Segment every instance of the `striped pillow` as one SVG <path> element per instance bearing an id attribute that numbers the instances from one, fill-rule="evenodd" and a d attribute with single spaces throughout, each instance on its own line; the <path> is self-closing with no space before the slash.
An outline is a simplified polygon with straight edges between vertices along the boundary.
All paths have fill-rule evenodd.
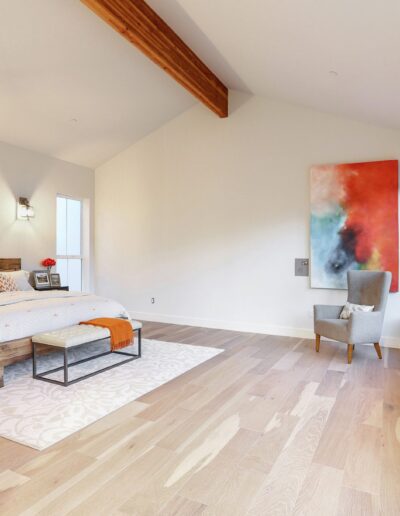
<path id="1" fill-rule="evenodd" d="M 18 289 L 15 281 L 14 278 L 8 275 L 0 273 L 0 292 L 8 292 L 17 291 Z"/>

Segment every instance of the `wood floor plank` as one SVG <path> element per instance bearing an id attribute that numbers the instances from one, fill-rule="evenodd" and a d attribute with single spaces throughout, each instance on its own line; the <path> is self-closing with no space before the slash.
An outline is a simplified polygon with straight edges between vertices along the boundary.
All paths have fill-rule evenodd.
<path id="1" fill-rule="evenodd" d="M 203 511 L 204 516 L 220 516 L 225 514 L 231 516 L 241 516 L 245 514 L 249 508 L 256 493 L 265 480 L 265 474 L 260 471 L 236 466 L 229 473 L 224 483 L 219 492 L 216 502 L 207 506 Z"/>
<path id="2" fill-rule="evenodd" d="M 379 504 L 379 500 L 374 496 L 369 493 L 345 487 L 343 487 L 339 499 L 337 516 L 373 516 L 377 515 L 394 516 L 399 513 L 381 512 Z"/>
<path id="3" fill-rule="evenodd" d="M 400 370 L 388 368 L 385 369 L 384 386 L 384 402 L 396 406 L 400 406 Z"/>
<path id="4" fill-rule="evenodd" d="M 182 487 L 188 480 L 192 473 L 190 469 L 174 483 L 168 483 L 171 473 L 179 468 L 182 459 L 177 453 L 171 452 L 167 458 L 152 474 L 142 478 L 140 482 L 132 488 L 128 499 L 122 499 L 123 503 L 118 509 L 125 514 L 162 514 L 164 507 L 168 505 L 173 499 L 177 497 Z"/>
<path id="5" fill-rule="evenodd" d="M 56 486 L 65 482 L 76 475 L 83 469 L 93 464 L 94 459 L 78 453 L 74 453 L 64 456 L 62 460 L 50 465 L 43 471 L 36 475 L 28 482 L 10 489 L 0 494 L 0 513 L 3 515 L 10 515 L 14 516 L 28 509 L 37 501 L 46 496 L 47 492 Z"/>
<path id="6" fill-rule="evenodd" d="M 343 351 L 339 349 L 334 354 L 328 366 L 328 370 L 341 372 L 344 373 L 348 371 L 349 365 L 345 359 L 344 361 Z"/>
<path id="7" fill-rule="evenodd" d="M 0 493 L 8 490 L 22 485 L 30 480 L 30 478 L 26 476 L 22 475 L 10 470 L 5 470 L 0 473 Z"/>
<path id="8" fill-rule="evenodd" d="M 228 469 L 235 460 L 244 453 L 249 445 L 254 439 L 252 433 L 240 429 L 233 416 L 221 421 L 204 435 L 193 441 L 186 444 L 180 452 L 172 453 L 168 461 L 149 477 L 146 484 L 141 483 L 141 487 L 135 489 L 134 495 L 119 508 L 121 511 L 136 514 L 155 514 L 161 512 L 163 507 L 179 494 L 185 498 L 197 501 L 202 505 L 204 501 L 198 499 L 199 490 L 205 485 L 207 496 L 212 500 L 219 494 L 219 487 L 225 481 Z M 191 486 L 192 478 L 195 478 L 196 492 Z M 188 496 L 188 493 L 198 493 L 193 496 Z"/>
<path id="9" fill-rule="evenodd" d="M 319 443 L 314 460 L 316 462 L 339 469 L 344 469 L 350 449 L 350 444 L 355 422 L 355 415 L 357 408 L 359 392 L 354 384 L 347 382 L 341 388 L 336 398 L 335 403 Z"/>
<path id="10" fill-rule="evenodd" d="M 171 456 L 172 452 L 158 447 L 153 447 L 126 467 L 113 477 L 113 481 L 99 486 L 90 497 L 73 510 L 68 513 L 72 516 L 80 516 L 83 514 L 94 514 L 108 516 L 130 498 L 146 483 Z"/>
<path id="11" fill-rule="evenodd" d="M 252 469 L 260 471 L 264 473 L 268 473 L 279 456 L 293 431 L 299 421 L 299 418 L 285 413 L 275 413 L 270 420 L 264 429 L 264 433 L 258 438 L 250 449 L 245 455 L 241 462 L 241 466 L 247 469 Z"/>
<path id="12" fill-rule="evenodd" d="M 302 414 L 300 419 L 285 445 L 283 450 L 277 459 L 268 475 L 266 480 L 258 492 L 248 513 L 254 515 L 277 514 L 291 514 L 294 510 L 296 501 L 306 476 L 319 441 L 334 402 L 333 398 L 314 396 Z"/>
<path id="13" fill-rule="evenodd" d="M 382 434 L 380 429 L 369 425 L 357 425 L 352 434 L 350 445 L 351 452 L 348 456 L 345 464 L 343 485 L 347 487 L 374 494 L 379 494 L 380 488 L 380 484 L 382 457 Z"/>
<path id="14" fill-rule="evenodd" d="M 141 425 L 132 433 L 117 441 L 111 442 L 98 456 L 96 462 L 88 468 L 84 469 L 77 475 L 69 481 L 53 490 L 33 506 L 36 511 L 42 510 L 44 514 L 66 514 L 85 501 L 102 486 L 112 482 L 119 473 L 154 448 L 155 442 L 168 432 L 182 420 L 183 414 L 181 409 L 177 408 L 156 422 L 148 421 Z"/>
<path id="15" fill-rule="evenodd" d="M 206 506 L 200 503 L 189 500 L 179 495 L 177 495 L 165 506 L 159 514 L 163 516 L 176 516 L 177 514 L 186 515 L 197 516 L 204 515 L 205 513 Z M 134 514 L 134 512 L 131 513 Z"/>
<path id="16" fill-rule="evenodd" d="M 238 412 L 243 403 L 243 400 L 246 396 L 246 388 L 250 388 L 255 380 L 247 373 L 237 379 L 226 388 L 221 391 L 214 391 L 214 394 L 208 402 L 201 406 L 200 410 L 196 411 L 176 428 L 173 429 L 157 443 L 159 446 L 174 450 L 181 450 L 186 447 L 192 442 L 207 435 L 218 423 L 230 416 Z"/>
<path id="17" fill-rule="evenodd" d="M 145 409 L 139 414 L 141 418 L 154 421 L 162 417 L 176 406 L 179 402 L 184 400 L 190 397 L 191 395 L 199 390 L 199 387 L 189 382 L 186 386 L 182 386 L 179 390 L 175 389 L 171 386 L 174 391 L 174 396 L 165 396 L 160 399 L 160 401 L 156 402 L 149 406 Z"/>
<path id="18" fill-rule="evenodd" d="M 26 446 L 22 446 L 17 443 L 4 438 L 0 438 L 0 471 L 8 469 L 14 470 L 23 465 L 33 460 L 40 455 L 40 452 Z"/>
<path id="19" fill-rule="evenodd" d="M 376 427 L 377 428 L 382 428 L 383 424 L 383 389 L 378 389 L 366 387 L 357 387 L 357 392 L 359 393 L 357 405 L 355 407 L 355 422 L 359 424 L 364 424 Z"/>
<path id="20" fill-rule="evenodd" d="M 194 459 L 195 465 L 195 471 L 179 492 L 185 497 L 202 503 L 208 506 L 216 503 L 220 497 L 221 489 L 223 489 L 233 468 L 239 464 L 240 460 L 258 437 L 256 433 L 239 428 L 239 422 L 237 417 L 232 416 L 221 423 L 204 443 L 192 451 L 190 457 L 184 461 L 190 461 Z"/>
<path id="21" fill-rule="evenodd" d="M 316 390 L 316 394 L 323 396 L 329 396 L 336 397 L 336 396 L 342 385 L 344 378 L 344 373 L 339 371 L 327 370 L 317 391 Z"/>
<path id="22" fill-rule="evenodd" d="M 385 368 L 389 368 L 397 370 L 400 370 L 400 349 L 386 348 L 382 348 L 383 361 L 384 363 Z"/>
<path id="23" fill-rule="evenodd" d="M 285 355 L 277 362 L 273 365 L 273 369 L 284 371 L 287 371 L 291 369 L 298 360 L 302 357 L 302 353 L 297 351 L 290 351 Z"/>
<path id="24" fill-rule="evenodd" d="M 339 497 L 341 492 L 343 475 L 343 471 L 316 463 L 312 463 L 310 467 L 297 499 L 293 515 L 299 516 L 314 516 L 321 513 L 325 516 L 333 516 L 337 515 Z"/>
<path id="25" fill-rule="evenodd" d="M 384 367 L 382 367 L 382 362 L 377 357 L 374 348 L 371 346 L 360 346 L 358 359 L 354 363 L 354 367 L 350 367 L 347 371 L 347 380 L 360 386 L 363 386 L 371 388 L 383 388 L 385 371 Z M 355 356 L 356 351 L 354 351 L 352 356 Z"/>
<path id="26" fill-rule="evenodd" d="M 400 514 L 400 415 L 400 406 L 385 403 L 383 406 L 383 438 L 384 446 L 382 452 L 382 463 L 380 489 L 380 501 L 383 514 Z"/>

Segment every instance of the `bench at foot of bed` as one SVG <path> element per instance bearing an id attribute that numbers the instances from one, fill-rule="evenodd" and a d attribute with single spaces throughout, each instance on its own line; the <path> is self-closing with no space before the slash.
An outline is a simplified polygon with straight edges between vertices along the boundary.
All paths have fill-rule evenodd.
<path id="1" fill-rule="evenodd" d="M 129 352 L 124 348 L 117 350 L 112 350 L 84 358 L 74 362 L 69 362 L 68 350 L 80 346 L 91 343 L 102 343 L 106 340 L 110 340 L 110 333 L 109 329 L 101 327 L 89 325 L 76 325 L 62 329 L 36 335 L 32 337 L 33 349 L 33 378 L 65 387 L 126 363 L 141 357 L 141 332 L 142 324 L 137 321 L 130 321 L 133 329 L 138 335 L 138 349 L 137 353 Z M 47 371 L 37 372 L 38 364 L 36 349 L 37 345 L 45 345 L 51 348 L 63 352 L 63 365 Z M 70 379 L 70 368 L 107 355 L 119 355 L 124 359 L 106 366 L 77 378 Z M 54 378 L 54 374 L 60 372 L 62 377 L 61 379 Z M 53 374 L 53 378 L 48 377 Z"/>

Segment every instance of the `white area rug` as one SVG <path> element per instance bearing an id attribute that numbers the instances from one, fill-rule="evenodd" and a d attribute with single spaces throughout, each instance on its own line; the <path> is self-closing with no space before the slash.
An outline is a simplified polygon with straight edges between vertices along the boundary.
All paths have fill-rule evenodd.
<path id="1" fill-rule="evenodd" d="M 142 358 L 120 366 L 68 387 L 59 386 L 38 380 L 32 380 L 32 366 L 31 359 L 6 368 L 5 387 L 0 390 L 0 436 L 4 437 L 39 450 L 43 450 L 141 396 L 215 356 L 224 351 L 220 349 L 144 339 L 142 343 Z M 112 355 L 70 368 L 77 373 L 85 374 L 98 368 L 102 359 L 101 366 L 122 359 Z M 48 370 L 61 365 L 61 356 L 57 352 L 40 358 L 38 371 Z M 94 347 L 90 344 L 71 351 L 71 362 L 88 355 L 100 353 L 99 346 Z"/>

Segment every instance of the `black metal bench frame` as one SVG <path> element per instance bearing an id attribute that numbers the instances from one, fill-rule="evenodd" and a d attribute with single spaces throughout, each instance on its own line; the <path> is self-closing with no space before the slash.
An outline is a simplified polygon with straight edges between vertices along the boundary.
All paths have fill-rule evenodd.
<path id="1" fill-rule="evenodd" d="M 33 348 L 32 352 L 33 360 L 33 378 L 58 385 L 66 387 L 73 384 L 101 373 L 116 367 L 138 359 L 141 357 L 141 328 L 133 330 L 137 332 L 138 338 L 138 354 L 129 353 L 124 351 L 109 351 L 82 359 L 71 363 L 68 362 L 68 349 L 73 348 L 62 348 L 58 346 L 54 346 L 37 342 L 32 343 Z M 127 359 L 105 367 L 69 381 L 69 368 L 110 354 L 124 355 L 128 357 Z M 36 346 L 38 345 L 42 346 L 45 345 L 59 350 L 63 350 L 63 365 L 53 369 L 39 373 L 37 373 L 38 357 Z M 64 381 L 55 380 L 50 378 L 45 378 L 48 375 L 62 370 L 64 371 Z M 90 341 L 79 345 L 89 344 L 110 339 L 108 337 L 94 341 Z M 79 346 L 73 346 L 74 348 Z"/>

